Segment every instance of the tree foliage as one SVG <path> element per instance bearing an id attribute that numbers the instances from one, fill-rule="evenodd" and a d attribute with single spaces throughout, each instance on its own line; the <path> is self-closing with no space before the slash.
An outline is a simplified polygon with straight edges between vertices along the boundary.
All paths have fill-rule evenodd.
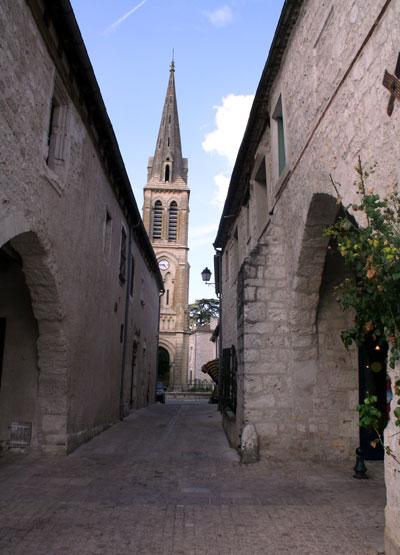
<path id="1" fill-rule="evenodd" d="M 219 316 L 219 300 L 214 298 L 209 299 L 200 299 L 189 305 L 189 318 L 190 328 L 200 327 L 206 324 L 210 323 L 211 318 Z"/>
<path id="2" fill-rule="evenodd" d="M 360 346 L 368 334 L 377 342 L 387 341 L 389 348 L 389 364 L 392 369 L 400 359 L 400 195 L 396 190 L 382 198 L 371 188 L 367 188 L 366 183 L 375 167 L 364 169 L 359 158 L 356 168 L 357 176 L 356 185 L 358 201 L 345 207 L 345 215 L 338 218 L 335 224 L 325 230 L 325 234 L 337 243 L 337 247 L 349 270 L 348 275 L 336 289 L 337 299 L 343 309 L 353 309 L 355 316 L 352 326 L 342 331 L 341 335 L 344 345 L 348 348 L 353 342 Z M 360 415 L 360 425 L 377 430 L 379 421 L 382 416 L 376 405 L 376 397 L 367 393 L 367 397 L 358 408 Z M 394 385 L 394 392 L 397 397 L 397 405 L 394 411 L 396 425 L 400 427 L 400 379 L 396 378 Z M 332 180 L 340 204 L 342 199 L 339 190 L 340 185 Z M 358 226 L 351 213 L 360 215 Z"/>

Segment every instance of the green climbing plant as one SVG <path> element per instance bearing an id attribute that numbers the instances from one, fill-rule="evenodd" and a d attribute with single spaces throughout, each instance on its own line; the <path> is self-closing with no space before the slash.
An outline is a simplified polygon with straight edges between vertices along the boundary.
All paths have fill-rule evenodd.
<path id="1" fill-rule="evenodd" d="M 352 326 L 341 331 L 342 341 L 347 348 L 354 343 L 358 345 L 363 344 L 367 336 L 371 336 L 378 343 L 387 342 L 389 346 L 388 361 L 390 367 L 394 369 L 400 358 L 400 194 L 395 190 L 382 198 L 373 188 L 367 187 L 367 182 L 376 167 L 365 168 L 359 158 L 356 168 L 357 178 L 355 182 L 357 201 L 344 207 L 344 212 L 331 227 L 326 228 L 325 235 L 335 242 L 348 270 L 348 275 L 336 289 L 337 300 L 344 310 L 352 309 L 355 315 Z M 360 426 L 375 430 L 378 438 L 387 453 L 400 463 L 388 446 L 383 445 L 383 439 L 378 430 L 382 415 L 376 406 L 378 398 L 367 393 L 364 402 L 358 406 L 360 417 Z M 394 412 L 396 426 L 400 427 L 400 378 L 396 377 L 393 387 L 396 405 Z M 330 178 L 337 195 L 338 203 L 342 203 L 339 183 Z"/>

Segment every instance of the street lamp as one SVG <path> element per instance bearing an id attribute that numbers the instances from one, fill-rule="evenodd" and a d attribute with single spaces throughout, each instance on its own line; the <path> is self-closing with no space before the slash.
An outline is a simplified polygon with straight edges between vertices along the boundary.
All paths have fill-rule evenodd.
<path id="1" fill-rule="evenodd" d="M 215 283 L 211 283 L 210 280 L 212 274 L 210 270 L 209 270 L 207 266 L 201 273 L 202 278 L 203 282 L 205 282 L 206 285 L 215 285 Z"/>

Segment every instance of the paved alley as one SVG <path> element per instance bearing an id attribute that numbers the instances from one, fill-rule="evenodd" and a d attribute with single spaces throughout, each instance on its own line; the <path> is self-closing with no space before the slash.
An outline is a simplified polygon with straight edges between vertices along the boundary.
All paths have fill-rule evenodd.
<path id="1" fill-rule="evenodd" d="M 170 402 L 138 411 L 64 458 L 47 459 L 7 454 L 0 457 L 0 554 L 193 554 L 200 555 L 311 554 L 358 555 L 375 554 L 382 550 L 384 493 L 381 465 L 369 465 L 372 480 L 359 482 L 351 478 L 352 470 L 348 465 L 331 466 L 294 463 L 261 463 L 249 466 L 240 465 L 236 454 L 227 444 L 216 407 L 203 402 Z"/>

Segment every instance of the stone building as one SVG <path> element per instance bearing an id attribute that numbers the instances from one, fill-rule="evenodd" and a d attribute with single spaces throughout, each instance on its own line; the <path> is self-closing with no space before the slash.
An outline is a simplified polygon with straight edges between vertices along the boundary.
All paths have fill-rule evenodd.
<path id="1" fill-rule="evenodd" d="M 126 414 L 130 408 L 143 407 L 154 400 L 160 291 L 163 286 L 156 259 L 141 218 L 95 76 L 70 4 L 68 0 L 4 0 L 0 6 L 1 49 L 0 54 L 0 442 L 2 447 L 28 444 L 47 452 L 68 452 Z"/>
<path id="2" fill-rule="evenodd" d="M 174 76 L 175 72 L 174 62 L 172 62 L 166 96 L 154 156 L 149 158 L 147 182 L 144 191 L 143 219 L 157 257 L 164 282 L 165 293 L 161 299 L 160 316 L 159 365 L 159 378 L 172 390 L 186 389 L 187 381 L 189 328 L 188 327 L 188 299 L 189 279 L 188 246 L 189 190 L 187 184 L 188 160 L 182 157 L 181 141 Z"/>
<path id="3" fill-rule="evenodd" d="M 217 343 L 214 339 L 214 335 L 218 322 L 218 318 L 211 318 L 209 323 L 194 328 L 191 332 L 189 338 L 189 353 L 188 376 L 188 382 L 189 386 L 202 386 L 211 388 L 214 383 L 210 376 L 202 371 L 203 365 L 212 360 L 216 359 L 217 355 Z"/>
<path id="4" fill-rule="evenodd" d="M 396 97 L 392 116 L 386 111 L 391 94 L 383 85 L 384 71 L 394 74 L 400 46 L 400 3 L 396 0 L 322 2 L 318 0 L 286 0 L 256 95 L 236 161 L 215 244 L 219 254 L 217 266 L 222 309 L 221 328 L 225 382 L 222 386 L 225 400 L 224 425 L 232 443 L 246 453 L 244 436 L 258 442 L 261 457 L 294 457 L 336 460 L 354 458 L 354 450 L 361 443 L 368 450 L 368 442 L 360 435 L 356 405 L 365 393 L 365 384 L 370 377 L 366 360 L 370 353 L 345 350 L 338 335 L 350 316 L 341 311 L 334 297 L 333 286 L 341 280 L 344 271 L 341 259 L 322 234 L 324 227 L 334 222 L 340 209 L 328 174 L 342 184 L 343 205 L 347 206 L 355 197 L 354 170 L 358 155 L 367 163 L 379 162 L 372 182 L 384 190 L 399 181 L 400 103 Z M 400 503 L 398 477 L 393 460 L 387 456 L 385 462 L 388 497 L 386 513 L 386 554 L 400 553 Z M 389 439 L 393 426 L 393 417 L 386 434 L 396 453 L 400 450 L 395 438 Z M 385 373 L 381 372 L 378 396 L 385 395 Z"/>

